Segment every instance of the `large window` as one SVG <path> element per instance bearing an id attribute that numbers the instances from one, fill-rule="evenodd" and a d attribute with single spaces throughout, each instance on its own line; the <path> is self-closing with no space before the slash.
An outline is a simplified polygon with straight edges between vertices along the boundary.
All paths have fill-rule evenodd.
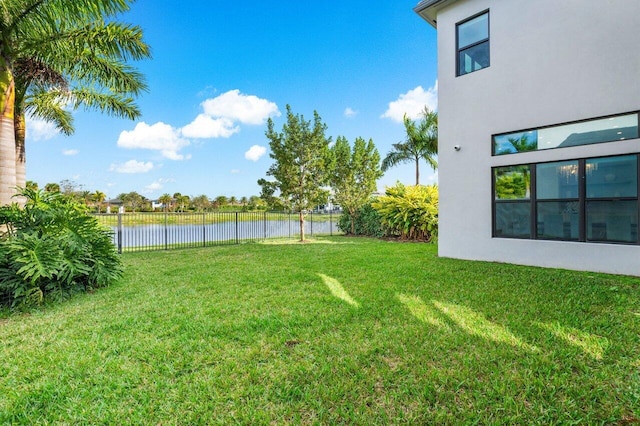
<path id="1" fill-rule="evenodd" d="M 457 42 L 457 75 L 460 76 L 466 74 L 485 68 L 489 66 L 489 13 L 488 11 L 457 24 L 456 30 Z"/>
<path id="2" fill-rule="evenodd" d="M 575 146 L 639 138 L 639 116 L 637 112 L 559 125 L 544 127 L 530 130 L 493 135 L 493 155 L 500 155 L 539 150 Z"/>
<path id="3" fill-rule="evenodd" d="M 638 244 L 638 223 L 639 219 L 638 184 L 638 154 L 620 156 L 584 159 L 493 168 L 494 208 L 493 237 L 548 239 L 576 241 L 627 243 Z"/>

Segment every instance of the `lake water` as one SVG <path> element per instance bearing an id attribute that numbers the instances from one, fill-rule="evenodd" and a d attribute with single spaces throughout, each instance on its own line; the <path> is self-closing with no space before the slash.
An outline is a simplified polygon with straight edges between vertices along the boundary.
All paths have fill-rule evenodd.
<path id="1" fill-rule="evenodd" d="M 233 244 L 237 242 L 251 240 L 261 240 L 271 238 L 294 238 L 299 236 L 299 223 L 296 217 L 295 221 L 286 219 L 278 220 L 234 221 L 209 224 L 152 225 L 130 226 L 123 226 L 120 233 L 117 227 L 112 227 L 113 232 L 114 244 L 123 250 L 135 248 L 149 248 L 156 247 L 161 248 L 177 244 L 191 246 L 200 246 L 218 244 Z M 337 232 L 336 220 L 332 221 L 305 221 L 305 234 L 309 236 L 316 235 L 329 235 Z"/>

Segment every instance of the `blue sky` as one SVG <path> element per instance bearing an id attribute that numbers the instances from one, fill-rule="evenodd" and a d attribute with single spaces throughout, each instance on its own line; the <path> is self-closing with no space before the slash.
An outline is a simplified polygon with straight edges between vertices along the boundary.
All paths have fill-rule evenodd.
<path id="1" fill-rule="evenodd" d="M 154 58 L 135 64 L 146 78 L 150 89 L 137 100 L 143 115 L 136 121 L 112 118 L 95 112 L 74 112 L 76 132 L 72 137 L 57 135 L 44 123 L 28 119 L 27 138 L 27 179 L 43 185 L 68 179 L 90 191 L 101 190 L 111 197 L 134 190 L 153 200 L 164 193 L 204 194 L 212 198 L 221 195 L 241 197 L 260 194 L 256 181 L 264 175 L 272 162 L 265 133 L 267 117 L 273 118 L 278 131 L 282 128 L 286 104 L 309 120 L 316 109 L 328 127 L 327 136 L 373 139 L 383 158 L 393 144 L 404 139 L 403 112 L 415 117 L 424 105 L 437 109 L 436 31 L 411 10 L 418 0 L 370 1 L 363 0 L 307 2 L 298 0 L 246 1 L 199 0 L 138 0 L 120 20 L 142 26 Z M 414 166 L 409 164 L 389 170 L 378 182 L 379 191 L 397 181 L 414 184 Z M 422 162 L 421 183 L 437 182 L 437 176 Z"/>

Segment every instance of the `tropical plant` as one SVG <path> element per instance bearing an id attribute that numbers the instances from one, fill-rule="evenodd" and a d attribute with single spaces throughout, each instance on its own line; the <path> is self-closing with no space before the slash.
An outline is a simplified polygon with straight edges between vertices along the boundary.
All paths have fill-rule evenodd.
<path id="1" fill-rule="evenodd" d="M 422 119 L 417 123 L 405 115 L 404 118 L 404 124 L 406 132 L 406 140 L 392 145 L 393 149 L 389 152 L 383 160 L 381 168 L 383 172 L 396 165 L 408 162 L 415 162 L 415 169 L 416 185 L 420 185 L 420 178 L 419 163 L 421 159 L 425 160 L 433 170 L 437 170 L 437 162 L 436 158 L 438 149 L 438 133 L 437 112 L 430 111 L 426 106 L 422 114 Z"/>
<path id="2" fill-rule="evenodd" d="M 61 190 L 60 185 L 57 183 L 47 183 L 45 186 L 45 191 L 48 192 L 60 192 Z"/>
<path id="3" fill-rule="evenodd" d="M 132 98 L 147 88 L 142 76 L 128 64 L 128 60 L 137 60 L 150 56 L 149 47 L 143 42 L 141 28 L 114 21 L 116 17 L 129 9 L 130 0 L 6 0 L 2 2 L 0 17 L 0 118 L 0 171 L 0 204 L 8 204 L 16 186 L 25 186 L 25 114 L 54 123 L 63 134 L 73 133 L 72 115 L 67 109 L 85 108 L 132 119 L 138 117 L 140 113 Z"/>
<path id="4" fill-rule="evenodd" d="M 300 227 L 300 241 L 304 241 L 304 227 L 305 215 L 318 205 L 327 203 L 329 192 L 325 188 L 329 180 L 328 166 L 330 162 L 329 147 L 330 139 L 325 136 L 326 127 L 318 113 L 314 111 L 313 125 L 301 115 L 292 113 L 291 107 L 287 104 L 287 121 L 283 126 L 282 132 L 275 131 L 273 120 L 269 118 L 266 134 L 271 150 L 270 157 L 275 160 L 268 170 L 266 174 L 274 179 L 270 181 L 261 178 L 258 182 L 263 188 L 263 192 L 279 193 L 279 197 L 287 207 L 298 214 Z"/>
<path id="5" fill-rule="evenodd" d="M 382 223 L 389 233 L 404 239 L 427 241 L 436 241 L 438 233 L 438 189 L 436 185 L 424 186 L 419 185 L 413 186 L 405 186 L 398 182 L 394 187 L 386 188 L 385 195 L 377 198 L 371 205 L 380 213 Z"/>
<path id="6" fill-rule="evenodd" d="M 339 136 L 331 149 L 332 161 L 330 177 L 334 201 L 340 205 L 350 218 L 351 222 L 350 233 L 355 234 L 355 222 L 358 211 L 370 198 L 377 188 L 376 182 L 382 175 L 380 168 L 380 156 L 371 138 L 367 143 L 361 138 L 356 138 L 352 151 L 347 139 Z"/>
<path id="7" fill-rule="evenodd" d="M 106 286 L 119 278 L 122 272 L 121 263 L 111 239 L 111 231 L 100 226 L 96 219 L 86 214 L 86 207 L 57 192 L 47 192 L 34 189 L 22 189 L 18 194 L 26 200 L 24 207 L 15 204 L 0 207 L 0 224 L 8 230 L 0 240 L 0 303 L 13 306 L 38 304 L 48 298 L 61 299 L 75 292 Z"/>

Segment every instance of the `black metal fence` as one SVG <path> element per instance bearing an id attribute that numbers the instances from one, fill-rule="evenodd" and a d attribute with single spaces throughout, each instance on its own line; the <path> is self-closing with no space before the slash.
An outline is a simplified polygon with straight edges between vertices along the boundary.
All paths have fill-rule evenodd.
<path id="1" fill-rule="evenodd" d="M 273 238 L 300 238 L 299 217 L 297 213 L 268 212 L 240 212 L 166 213 L 135 213 L 93 214 L 101 224 L 113 229 L 113 241 L 119 253 L 138 251 L 166 250 L 180 248 L 232 244 L 250 241 L 257 241 Z M 337 222 L 340 214 L 331 213 L 310 213 L 306 215 L 304 228 L 305 236 L 330 235 L 338 233 Z"/>

